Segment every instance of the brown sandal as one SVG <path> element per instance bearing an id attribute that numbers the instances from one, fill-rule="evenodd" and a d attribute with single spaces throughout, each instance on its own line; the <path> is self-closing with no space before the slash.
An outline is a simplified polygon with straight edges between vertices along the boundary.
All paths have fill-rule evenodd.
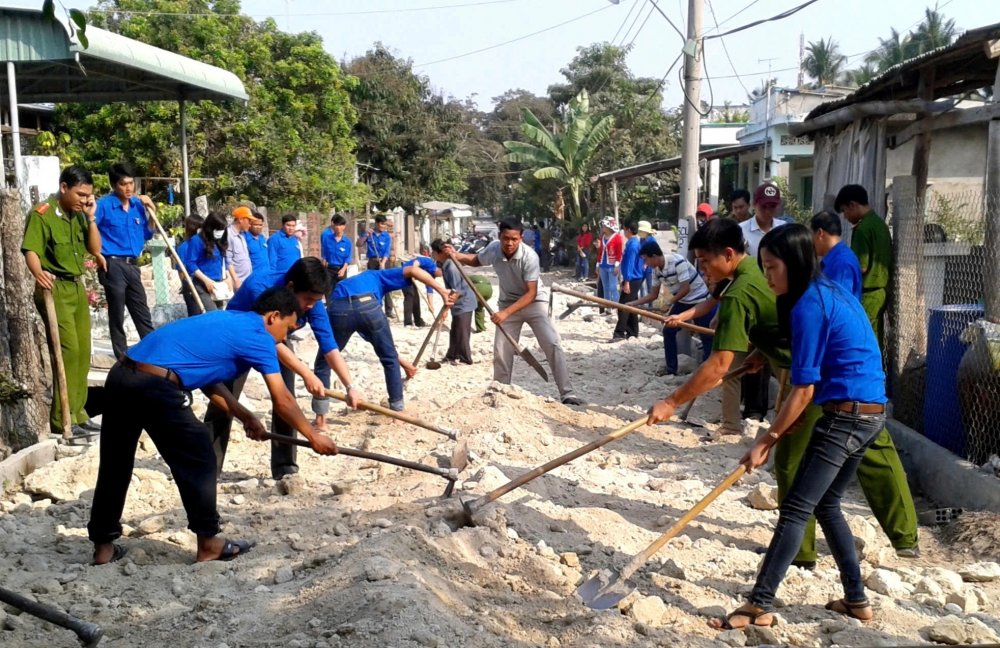
<path id="1" fill-rule="evenodd" d="M 831 601 L 825 605 L 825 609 L 853 618 L 863 623 L 869 623 L 873 618 L 874 614 L 870 602 L 866 600 L 858 602 L 850 602 L 843 599 L 839 599 Z"/>
<path id="2" fill-rule="evenodd" d="M 742 629 L 751 625 L 762 627 L 773 627 L 776 623 L 776 619 L 772 612 L 766 611 L 749 603 L 742 606 L 728 615 L 723 619 L 714 618 L 709 621 L 709 626 L 721 630 Z M 743 625 L 733 625 L 731 620 L 735 617 L 745 617 L 749 620 Z M 769 617 L 765 622 L 757 622 L 764 617 Z"/>

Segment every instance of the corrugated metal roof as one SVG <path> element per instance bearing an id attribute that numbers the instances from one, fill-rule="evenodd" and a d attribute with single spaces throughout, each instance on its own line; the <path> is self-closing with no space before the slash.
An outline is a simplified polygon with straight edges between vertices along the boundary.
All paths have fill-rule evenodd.
<path id="1" fill-rule="evenodd" d="M 240 79 L 229 71 L 92 26 L 87 27 L 89 47 L 85 49 L 70 36 L 64 24 L 47 22 L 39 11 L 0 6 L 0 60 L 13 61 L 16 66 L 19 102 L 89 102 L 171 100 L 228 99 L 247 100 L 248 96 Z M 0 69 L 0 78 L 5 82 L 6 70 Z M 6 82 L 0 84 L 0 92 L 6 93 Z"/>

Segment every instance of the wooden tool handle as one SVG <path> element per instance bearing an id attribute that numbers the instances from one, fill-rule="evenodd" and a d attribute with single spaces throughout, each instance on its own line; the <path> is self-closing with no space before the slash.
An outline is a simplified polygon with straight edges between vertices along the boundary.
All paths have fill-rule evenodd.
<path id="1" fill-rule="evenodd" d="M 440 468 L 406 460 L 391 456 L 338 446 L 338 454 L 372 460 L 422 472 L 433 474 L 453 481 L 457 478 L 454 472 L 448 469 Z M 308 440 L 265 432 L 265 438 L 281 443 L 307 447 L 312 447 Z"/>
<path id="2" fill-rule="evenodd" d="M 486 495 L 477 503 L 476 508 L 483 506 L 495 500 L 546 473 L 628 434 L 645 425 L 648 417 L 644 416 L 626 425 L 579 448 L 550 461 L 522 475 L 508 483 L 495 489 Z"/>
<path id="3" fill-rule="evenodd" d="M 458 436 L 455 432 L 442 427 L 427 423 L 415 417 L 372 403 L 364 401 L 358 401 L 358 408 L 373 412 L 423 428 L 454 439 Z M 327 396 L 347 403 L 347 395 L 338 391 L 327 389 L 325 392 Z"/>
<path id="4" fill-rule="evenodd" d="M 58 325 L 58 319 L 53 296 L 51 289 L 42 289 L 46 312 L 46 317 L 53 356 L 53 372 L 56 384 L 56 393 L 53 394 L 53 398 L 59 398 L 62 426 L 62 437 L 68 441 L 72 436 L 72 416 L 68 393 L 68 388 L 64 362 L 61 349 L 61 342 Z"/>
<path id="5" fill-rule="evenodd" d="M 433 334 L 439 329 L 440 325 L 443 320 L 444 316 L 448 310 L 448 306 L 444 305 L 436 317 L 431 328 L 428 332 L 420 347 L 416 356 L 413 362 L 413 366 L 418 366 L 421 358 L 429 343 Z"/>
<path id="6" fill-rule="evenodd" d="M 670 540 L 678 534 L 685 526 L 699 514 L 723 492 L 733 485 L 746 472 L 746 467 L 741 463 L 736 469 L 674 524 L 671 528 L 630 561 L 620 572 L 619 579 L 626 580 L 645 564 L 647 560 L 651 557 Z"/>
<path id="7" fill-rule="evenodd" d="M 667 316 L 648 310 L 597 297 L 587 294 L 553 285 L 552 290 L 603 306 L 609 308 L 614 308 L 620 310 L 663 323 L 667 321 Z M 689 331 L 704 335 L 714 335 L 715 331 L 711 329 L 686 322 L 677 322 L 676 325 Z"/>
<path id="8" fill-rule="evenodd" d="M 489 314 L 492 318 L 495 314 L 495 312 L 484 297 L 477 291 L 475 285 L 465 271 L 460 262 L 453 260 L 454 264 L 462 276 L 466 283 L 476 296 L 478 301 Z M 501 326 L 495 326 L 506 338 L 513 347 L 516 353 L 520 355 L 522 352 L 522 348 L 509 332 Z"/>
<path id="9" fill-rule="evenodd" d="M 73 631 L 84 645 L 90 647 L 96 647 L 103 636 L 103 630 L 98 625 L 79 619 L 48 605 L 34 601 L 15 592 L 0 587 L 0 602 L 5 603 L 43 620 Z"/>
<path id="10" fill-rule="evenodd" d="M 168 250 L 175 262 L 183 279 L 191 292 L 194 300 L 197 303 L 199 310 L 203 313 L 207 312 L 196 289 L 192 279 L 185 266 L 176 251 L 170 238 L 159 221 L 156 215 L 155 210 L 147 209 L 147 214 L 153 222 L 155 227 L 167 246 Z"/>

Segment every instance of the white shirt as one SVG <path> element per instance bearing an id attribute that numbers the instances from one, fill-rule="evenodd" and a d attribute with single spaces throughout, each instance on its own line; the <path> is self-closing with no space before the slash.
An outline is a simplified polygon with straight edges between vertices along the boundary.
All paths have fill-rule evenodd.
<path id="1" fill-rule="evenodd" d="M 746 252 L 749 256 L 757 258 L 759 245 L 762 239 L 767 233 L 761 229 L 757 220 L 756 215 L 740 224 L 747 247 Z M 773 219 L 771 230 L 775 229 L 786 224 L 783 220 Z"/>
<path id="2" fill-rule="evenodd" d="M 709 292 L 704 281 L 692 264 L 679 254 L 666 254 L 664 261 L 664 266 L 660 269 L 653 269 L 653 279 L 669 290 L 672 296 L 680 290 L 680 285 L 685 282 L 690 282 L 689 291 L 679 302 L 683 304 L 695 304 L 700 303 L 709 297 Z"/>

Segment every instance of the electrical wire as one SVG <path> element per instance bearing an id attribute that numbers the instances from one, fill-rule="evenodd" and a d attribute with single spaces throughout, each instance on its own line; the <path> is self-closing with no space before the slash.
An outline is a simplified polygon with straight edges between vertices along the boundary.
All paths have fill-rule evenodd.
<path id="1" fill-rule="evenodd" d="M 646 17 L 633 37 L 626 47 L 626 49 L 630 48 L 634 43 L 645 26 L 654 11 L 651 7 L 649 11 L 646 16 Z M 654 0 L 649 1 L 655 5 Z"/>
<path id="2" fill-rule="evenodd" d="M 614 36 L 610 42 L 614 44 L 620 34 L 622 29 L 628 21 L 636 7 L 641 6 L 644 1 L 640 2 L 633 0 L 628 12 L 623 20 L 619 26 Z"/>
<path id="3" fill-rule="evenodd" d="M 392 9 L 366 10 L 296 14 L 295 17 L 310 17 L 341 16 L 406 13 L 446 9 L 467 8 L 516 2 L 521 0 L 481 0 L 476 2 L 416 7 L 408 7 Z M 165 12 L 117 9 L 103 9 L 94 8 L 86 10 L 91 13 L 108 14 L 119 14 L 149 16 L 169 16 L 192 17 L 214 16 L 227 17 L 237 16 L 256 17 L 272 17 L 273 14 L 223 14 L 211 12 L 194 13 L 190 12 Z"/>
<path id="4" fill-rule="evenodd" d="M 764 23 L 781 20 L 790 16 L 798 12 L 819 1 L 820 0 L 807 0 L 807 1 L 782 13 L 763 19 L 748 23 L 725 32 L 704 37 L 705 40 L 710 39 L 716 39 L 742 31 L 746 30 Z"/>
<path id="5" fill-rule="evenodd" d="M 751 94 L 736 69 L 727 47 L 725 40 L 724 39 L 719 42 L 721 42 L 725 55 L 733 72 L 744 91 L 748 96 Z M 711 0 L 707 1 L 708 6 L 717 30 L 721 27 L 720 26 Z"/>
<path id="6" fill-rule="evenodd" d="M 728 17 L 720 23 L 717 23 L 715 31 L 721 30 L 721 25 L 728 23 L 736 17 L 752 7 L 761 0 L 753 0 L 736 12 Z"/>
<path id="7" fill-rule="evenodd" d="M 682 51 L 675 59 L 661 79 L 657 87 L 643 103 L 636 112 L 637 114 L 642 112 L 651 100 L 661 91 L 666 80 L 673 69 L 681 59 L 683 55 Z"/>
<path id="8" fill-rule="evenodd" d="M 619 46 L 624 46 L 624 43 L 628 40 L 631 33 L 641 17 L 642 12 L 645 7 L 647 0 L 643 0 L 637 5 L 639 9 L 625 33 L 620 41 Z"/>
<path id="9" fill-rule="evenodd" d="M 653 6 L 670 25 L 684 41 L 687 41 L 687 37 L 685 33 L 680 30 L 668 16 L 659 6 L 655 0 L 649 0 Z"/>
<path id="10" fill-rule="evenodd" d="M 595 10 L 546 28 L 506 41 L 460 54 L 432 61 L 414 65 L 414 67 L 423 67 L 466 57 L 502 47 L 564 26 L 583 19 L 613 7 L 613 4 L 608 4 Z"/>

